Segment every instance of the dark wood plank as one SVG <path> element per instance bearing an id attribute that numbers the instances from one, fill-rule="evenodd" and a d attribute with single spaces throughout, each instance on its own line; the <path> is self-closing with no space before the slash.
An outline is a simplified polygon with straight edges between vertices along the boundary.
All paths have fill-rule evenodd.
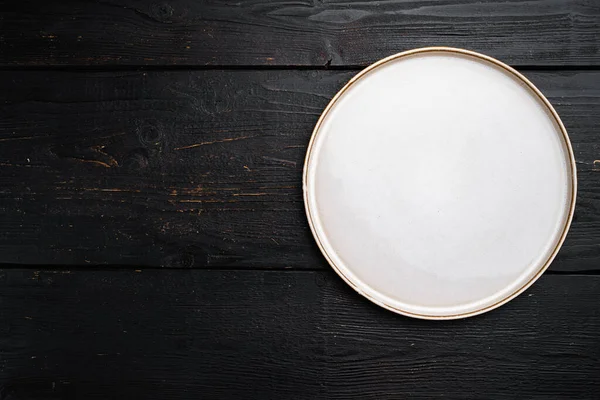
<path id="1" fill-rule="evenodd" d="M 415 320 L 388 312 L 360 297 L 331 272 L 207 271 L 200 270 L 176 271 L 40 271 L 16 269 L 0 271 L 0 390 L 3 399 L 137 398 L 175 399 L 218 398 L 302 399 L 473 398 L 535 398 L 594 399 L 600 389 L 600 276 L 544 276 L 525 294 L 493 312 L 467 320 L 443 322 Z"/>
<path id="2" fill-rule="evenodd" d="M 304 214 L 301 189 L 301 172 L 307 144 L 318 115 L 332 96 L 355 72 L 325 71 L 214 71 L 77 73 L 69 72 L 6 72 L 0 73 L 0 214 L 0 263 L 93 265 L 110 264 L 174 267 L 232 267 L 312 268 L 327 267 L 311 237 Z M 564 248 L 551 268 L 556 271 L 598 270 L 600 266 L 600 136 L 600 72 L 532 72 L 526 74 L 546 92 L 569 128 L 578 161 L 580 190 L 575 221 Z"/>
<path id="3" fill-rule="evenodd" d="M 71 0 L 58 2 L 14 1 L 5 5 L 0 22 L 0 66 L 73 65 L 365 65 L 385 56 L 408 49 L 436 45 L 462 47 L 486 53 L 513 64 L 524 65 L 600 65 L 600 8 L 597 2 L 588 0 L 525 1 L 431 0 L 347 1 L 281 1 L 255 0 L 242 2 L 177 0 L 146 2 L 135 0 L 108 0 L 83 2 Z"/>

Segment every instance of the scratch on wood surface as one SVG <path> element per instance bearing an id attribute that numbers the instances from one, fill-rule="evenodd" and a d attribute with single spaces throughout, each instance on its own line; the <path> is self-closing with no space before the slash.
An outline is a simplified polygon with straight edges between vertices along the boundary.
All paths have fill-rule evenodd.
<path id="1" fill-rule="evenodd" d="M 15 167 L 34 168 L 48 168 L 48 166 L 46 165 L 42 165 L 22 164 L 15 164 L 3 162 L 0 162 L 0 166 Z M 29 160 L 28 158 L 28 162 L 30 162 Z"/>
<path id="2" fill-rule="evenodd" d="M 109 192 L 130 192 L 137 193 L 142 192 L 138 189 L 130 189 L 110 188 L 83 188 L 84 191 L 90 191 Z"/>
<path id="3" fill-rule="evenodd" d="M 57 38 L 57 34 L 56 36 L 55 34 L 42 31 L 40 31 L 40 36 L 43 38 L 48 39 L 52 39 L 50 40 Z"/>
<path id="4" fill-rule="evenodd" d="M 248 171 L 253 171 L 247 166 L 245 165 L 242 167 Z"/>
<path id="5" fill-rule="evenodd" d="M 100 57 L 83 57 L 82 60 L 86 62 L 99 62 L 97 61 L 106 62 L 114 62 L 119 61 L 124 57 L 120 56 L 102 56 Z"/>
<path id="6" fill-rule="evenodd" d="M 201 203 L 204 201 L 200 200 L 188 199 L 190 200 L 179 200 L 180 203 Z"/>
<path id="7" fill-rule="evenodd" d="M 263 156 L 263 159 L 280 163 L 284 165 L 295 167 L 296 167 L 297 163 L 294 161 L 293 161 L 282 159 L 271 157 Z"/>
<path id="8" fill-rule="evenodd" d="M 111 168 L 111 165 L 108 164 L 104 162 L 95 160 L 89 160 L 71 157 L 67 157 L 67 159 L 69 159 L 80 162 L 90 163 L 102 166 L 106 168 Z"/>
<path id="9" fill-rule="evenodd" d="M 193 195 L 200 194 L 204 192 L 204 189 L 200 186 L 193 188 L 188 188 L 182 189 L 182 193 L 188 195 Z"/>
<path id="10" fill-rule="evenodd" d="M 107 139 L 115 137 L 122 136 L 128 134 L 125 132 L 122 132 L 118 133 L 110 135 L 98 137 L 97 139 Z"/>
<path id="11" fill-rule="evenodd" d="M 185 209 L 179 209 L 175 210 L 175 212 L 180 213 L 187 213 L 191 214 L 192 213 L 197 212 L 197 215 L 199 215 L 203 213 L 203 210 L 199 208 L 189 208 Z"/>
<path id="12" fill-rule="evenodd" d="M 24 137 L 6 138 L 4 138 L 0 139 L 0 142 L 10 141 L 23 140 L 29 140 L 37 138 L 36 136 L 24 136 Z"/>
<path id="13" fill-rule="evenodd" d="M 174 148 L 175 151 L 194 148 L 202 146 L 215 144 L 220 143 L 230 142 L 234 141 L 247 139 L 256 137 L 258 135 L 251 135 L 249 136 L 245 136 L 225 139 L 212 141 L 202 142 L 186 146 L 185 146 Z"/>
<path id="14" fill-rule="evenodd" d="M 96 152 L 109 158 L 108 163 L 111 166 L 119 166 L 119 165 L 116 159 L 102 150 L 107 146 L 103 145 L 99 145 L 97 146 L 91 146 L 92 150 Z"/>
<path id="15" fill-rule="evenodd" d="M 293 185 L 285 185 L 283 186 L 263 186 L 257 187 L 260 189 L 295 189 L 299 186 Z"/>
<path id="16" fill-rule="evenodd" d="M 263 196 L 268 194 L 263 192 L 262 192 L 260 193 L 236 193 L 232 195 L 234 196 Z"/>
<path id="17" fill-rule="evenodd" d="M 208 199 L 210 200 L 205 200 L 202 202 L 207 203 L 235 203 L 238 201 L 236 200 L 226 200 Z"/>

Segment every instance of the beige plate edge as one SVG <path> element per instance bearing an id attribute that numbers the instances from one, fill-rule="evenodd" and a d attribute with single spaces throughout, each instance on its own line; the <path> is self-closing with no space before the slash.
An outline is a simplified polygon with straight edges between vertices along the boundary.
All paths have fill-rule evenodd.
<path id="1" fill-rule="evenodd" d="M 312 133 L 307 150 L 303 170 L 303 197 L 306 214 L 312 234 L 322 253 L 330 265 L 343 280 L 357 292 L 379 306 L 399 314 L 420 319 L 437 320 L 446 320 L 466 318 L 488 312 L 505 304 L 525 291 L 545 272 L 556 256 L 565 239 L 572 221 L 575 207 L 577 188 L 577 173 L 572 146 L 566 129 L 555 109 L 537 87 L 524 76 L 513 68 L 502 62 L 493 58 L 470 50 L 448 47 L 426 47 L 406 51 L 389 56 L 372 64 L 357 74 L 340 90 L 336 94 L 328 104 L 318 120 Z M 330 110 L 337 101 L 350 86 L 369 72 L 391 61 L 408 56 L 430 52 L 444 52 L 471 56 L 491 63 L 509 72 L 528 87 L 541 100 L 553 117 L 558 125 L 562 134 L 564 143 L 567 149 L 571 170 L 571 198 L 569 206 L 569 212 L 559 239 L 554 249 L 546 261 L 532 278 L 521 287 L 501 300 L 493 304 L 471 312 L 452 315 L 433 315 L 412 313 L 382 302 L 368 295 L 354 282 L 349 279 L 333 261 L 325 249 L 316 231 L 308 199 L 307 181 L 308 177 L 308 168 L 313 147 L 315 141 L 322 123 Z"/>

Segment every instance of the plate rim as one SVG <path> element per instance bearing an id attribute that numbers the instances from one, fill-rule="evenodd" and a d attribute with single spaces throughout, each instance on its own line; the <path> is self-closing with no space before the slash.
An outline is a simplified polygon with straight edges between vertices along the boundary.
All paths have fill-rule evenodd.
<path id="1" fill-rule="evenodd" d="M 368 66 L 350 79 L 333 97 L 322 112 L 312 132 L 305 156 L 302 179 L 303 198 L 306 216 L 313 236 L 322 254 L 333 269 L 346 283 L 361 295 L 376 304 L 395 313 L 414 318 L 430 320 L 445 320 L 460 319 L 475 316 L 495 309 L 507 303 L 527 290 L 548 268 L 560 250 L 568 232 L 574 215 L 577 191 L 577 170 L 572 145 L 566 129 L 558 114 L 547 98 L 543 94 L 529 79 L 512 67 L 492 57 L 473 51 L 459 48 L 440 46 L 413 49 L 394 54 L 384 58 Z M 358 283 L 346 276 L 333 260 L 323 245 L 315 227 L 315 223 L 309 202 L 308 177 L 309 165 L 315 141 L 324 120 L 338 100 L 351 86 L 368 73 L 389 62 L 412 55 L 429 53 L 434 52 L 449 53 L 473 57 L 490 63 L 508 72 L 525 85 L 540 99 L 552 116 L 559 127 L 568 156 L 570 169 L 570 184 L 571 196 L 568 213 L 560 237 L 551 253 L 532 278 L 526 282 L 522 286 L 493 304 L 467 312 L 449 315 L 422 314 L 407 311 L 375 298 L 363 290 Z"/>

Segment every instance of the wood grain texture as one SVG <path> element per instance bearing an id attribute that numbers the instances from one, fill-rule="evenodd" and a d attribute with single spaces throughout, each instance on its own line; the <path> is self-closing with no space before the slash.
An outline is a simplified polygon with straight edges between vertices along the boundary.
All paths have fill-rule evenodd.
<path id="1" fill-rule="evenodd" d="M 222 1 L 167 0 L 163 1 L 109 0 L 83 2 L 71 0 L 58 2 L 14 1 L 5 4 L 0 22 L 0 66 L 94 65 L 297 65 L 314 66 L 337 65 L 366 65 L 388 55 L 412 48 L 440 45 L 460 47 L 482 52 L 516 65 L 600 65 L 600 5 L 594 0 L 512 1 L 443 0 L 329 1 L 320 0 L 300 1 L 287 0 L 281 1 L 254 0 L 242 2 Z"/>
<path id="2" fill-rule="evenodd" d="M 355 72 L 325 71 L 184 71 L 176 72 L 0 72 L 0 162 L 3 173 L 0 178 L 0 263 L 92 265 L 107 264 L 182 267 L 319 268 L 327 266 L 312 238 L 304 214 L 301 189 L 301 173 L 308 140 L 318 116 L 331 97 Z M 579 170 L 579 195 L 574 223 L 564 246 L 551 269 L 555 271 L 599 270 L 600 266 L 600 90 L 600 72 L 529 72 L 528 76 L 549 96 L 566 124 L 574 146 Z"/>
<path id="3" fill-rule="evenodd" d="M 175 271 L 43 271 L 14 269 L 0 271 L 0 378 L 2 399 L 138 398 L 151 399 L 241 398 L 264 399 L 319 399 L 458 398 L 462 399 L 529 398 L 593 399 L 600 389 L 600 277 L 564 276 L 544 276 L 527 293 L 489 314 L 465 320 L 432 323 L 399 316 L 375 306 L 351 290 L 333 272 L 205 271 L 201 270 Z"/>

